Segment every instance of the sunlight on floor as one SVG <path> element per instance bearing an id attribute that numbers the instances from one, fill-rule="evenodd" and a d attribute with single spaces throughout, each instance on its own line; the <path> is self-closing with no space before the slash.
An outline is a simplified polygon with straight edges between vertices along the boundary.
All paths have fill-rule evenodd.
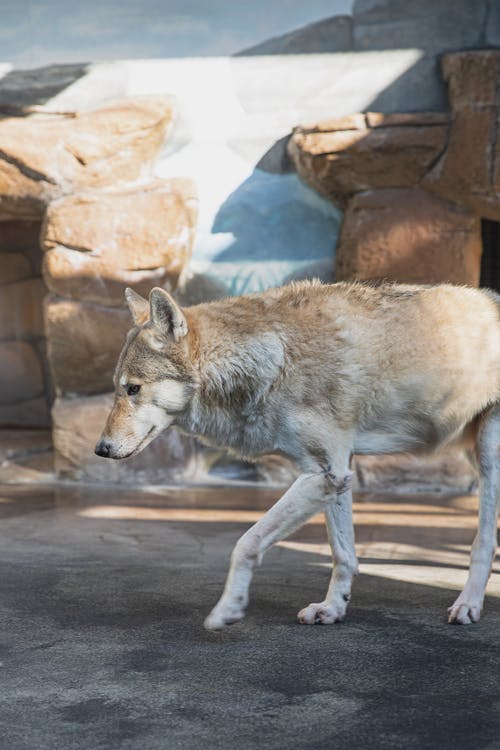
<path id="1" fill-rule="evenodd" d="M 357 531 L 357 551 L 361 573 L 411 583 L 428 585 L 440 588 L 462 589 L 466 578 L 469 562 L 470 546 L 477 524 L 477 496 L 413 496 L 387 502 L 385 497 L 379 501 L 372 495 L 359 495 L 354 505 L 354 520 Z M 80 517 L 91 520 L 150 521 L 196 523 L 253 524 L 264 515 L 265 509 L 260 510 L 230 507 L 155 507 L 136 505 L 95 504 L 77 511 Z M 278 547 L 312 556 L 307 564 L 329 568 L 331 555 L 323 530 L 324 518 L 319 514 L 311 519 L 308 524 L 290 539 L 278 543 Z M 496 563 L 487 589 L 490 596 L 500 597 L 500 563 Z"/>
<path id="2" fill-rule="evenodd" d="M 387 525 L 407 527 L 412 525 L 452 528 L 475 528 L 477 524 L 476 515 L 465 510 L 451 507 L 400 502 L 396 505 L 391 503 L 363 502 L 354 504 L 354 521 L 356 525 L 379 526 Z M 156 508 L 127 505 L 94 505 L 79 511 L 78 515 L 85 518 L 152 521 L 203 522 L 254 523 L 264 515 L 262 511 L 252 510 L 205 508 Z M 310 519 L 309 524 L 324 524 L 323 516 L 319 514 Z"/>

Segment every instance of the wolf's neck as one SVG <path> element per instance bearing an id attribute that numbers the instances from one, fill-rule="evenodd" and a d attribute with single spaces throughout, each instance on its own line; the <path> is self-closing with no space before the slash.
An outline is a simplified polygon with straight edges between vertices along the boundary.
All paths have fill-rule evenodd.
<path id="1" fill-rule="evenodd" d="M 272 332 L 262 332 L 233 340 L 229 334 L 218 347 L 214 342 L 214 337 L 205 344 L 200 341 L 198 353 L 198 367 L 199 385 L 188 410 L 179 423 L 190 432 L 216 440 L 225 445 L 235 443 L 230 433 L 239 427 L 243 429 L 248 421 L 252 422 L 260 412 L 262 406 L 268 394 L 282 375 L 285 365 L 285 354 L 283 345 L 278 335 Z"/>

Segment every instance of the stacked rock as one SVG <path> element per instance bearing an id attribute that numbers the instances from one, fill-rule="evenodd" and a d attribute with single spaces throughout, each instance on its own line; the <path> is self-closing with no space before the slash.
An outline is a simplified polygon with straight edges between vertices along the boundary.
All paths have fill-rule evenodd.
<path id="1" fill-rule="evenodd" d="M 50 385 L 47 375 L 47 364 L 45 350 L 45 337 L 42 310 L 45 288 L 41 275 L 41 257 L 39 246 L 40 223 L 35 221 L 6 221 L 0 223 L 0 425 L 7 427 L 48 427 L 50 423 L 50 407 L 49 403 Z"/>
<path id="2" fill-rule="evenodd" d="M 41 412 L 37 423 L 48 424 L 47 399 L 55 396 L 52 412 L 56 472 L 62 477 L 118 481 L 145 475 L 148 480 L 167 479 L 189 460 L 190 443 L 172 434 L 144 456 L 127 463 L 110 465 L 94 456 L 92 448 L 104 423 L 111 398 L 113 370 L 131 320 L 123 300 L 126 285 L 145 295 L 157 284 L 174 292 L 190 258 L 198 210 L 194 186 L 186 179 L 152 179 L 152 167 L 173 122 L 174 108 L 171 97 L 145 97 L 118 101 L 90 112 L 58 114 L 38 111 L 30 116 L 0 118 L 0 221 L 0 249 L 7 243 L 9 260 L 0 279 L 12 292 L 2 295 L 0 318 L 10 330 L 1 332 L 3 339 L 10 335 L 4 369 L 14 370 L 19 359 L 18 375 L 0 372 L 6 381 L 13 414 L 21 413 L 17 405 L 20 395 L 29 400 L 44 397 L 45 412 Z M 27 256 L 16 251 L 5 230 L 12 225 L 32 228 L 32 256 L 40 259 L 43 250 L 42 278 L 34 280 Z M 50 377 L 43 379 L 43 362 L 35 364 L 37 337 L 45 344 Z M 18 284 L 36 284 L 27 296 Z M 13 318 L 8 311 L 13 304 L 19 312 Z M 2 415 L 0 400 L 0 424 L 8 422 Z"/>

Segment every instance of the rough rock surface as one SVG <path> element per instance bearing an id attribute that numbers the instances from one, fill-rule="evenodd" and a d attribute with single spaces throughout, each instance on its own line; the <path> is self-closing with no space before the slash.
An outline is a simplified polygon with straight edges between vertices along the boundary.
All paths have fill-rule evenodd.
<path id="1" fill-rule="evenodd" d="M 46 250 L 44 264 L 44 277 L 48 288 L 56 294 L 88 301 L 116 305 L 122 305 L 124 286 L 131 286 L 140 293 L 147 294 L 152 286 L 159 285 L 174 289 L 190 258 L 196 222 L 197 204 L 194 185 L 187 179 L 155 180 L 155 181 L 124 190 L 75 194 L 56 201 L 49 206 L 41 235 L 42 248 Z"/>
<path id="2" fill-rule="evenodd" d="M 89 394 L 106 392 L 113 388 L 112 377 L 126 334 L 132 324 L 129 311 L 123 308 L 113 308 L 57 298 L 49 298 L 46 303 L 45 313 L 47 338 L 47 351 L 55 389 L 57 394 Z"/>
<path id="3" fill-rule="evenodd" d="M 500 220 L 500 140 L 498 136 L 500 109 L 500 96 L 497 83 L 500 76 L 500 50 L 457 53 L 445 56 L 442 63 L 443 75 L 448 84 L 450 101 L 453 116 L 448 147 L 422 184 L 426 188 L 465 206 L 479 215 L 496 221 Z"/>
<path id="4" fill-rule="evenodd" d="M 120 100 L 93 111 L 67 114 L 37 113 L 24 117 L 4 117 L 0 119 L 0 219 L 23 218 L 27 219 L 40 218 L 47 204 L 58 197 L 82 189 L 108 186 L 135 180 L 147 173 L 164 140 L 173 118 L 173 102 L 170 97 L 150 96 L 141 98 Z"/>
<path id="5" fill-rule="evenodd" d="M 367 280 L 382 279 L 410 283 L 430 283 L 447 282 L 477 286 L 479 282 L 480 261 L 482 250 L 480 220 L 468 211 L 417 188 L 366 191 L 353 197 L 345 213 L 337 253 L 337 280 Z"/>
<path id="6" fill-rule="evenodd" d="M 192 480 L 197 471 L 196 456 L 193 440 L 181 435 L 174 430 L 169 430 L 159 437 L 144 451 L 136 457 L 120 461 L 113 461 L 101 458 L 94 454 L 94 447 L 103 428 L 113 400 L 111 393 L 97 396 L 78 398 L 57 398 L 52 411 L 55 470 L 60 477 L 78 480 L 82 479 L 110 483 L 126 482 L 131 483 L 158 482 L 169 483 L 181 480 L 186 481 Z"/>
<path id="7" fill-rule="evenodd" d="M 413 186 L 418 183 L 445 148 L 448 135 L 447 116 L 440 113 L 384 116 L 375 112 L 367 115 L 356 115 L 315 125 L 296 128 L 288 144 L 288 151 L 301 178 L 312 187 L 342 206 L 352 194 L 366 189 Z"/>

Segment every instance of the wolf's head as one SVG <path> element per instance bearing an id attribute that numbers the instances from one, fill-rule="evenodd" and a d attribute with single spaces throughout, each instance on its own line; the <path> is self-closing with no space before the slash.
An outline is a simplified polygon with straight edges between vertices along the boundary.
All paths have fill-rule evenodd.
<path id="1" fill-rule="evenodd" d="M 125 296 L 134 321 L 134 326 L 129 333 L 119 358 L 114 377 L 115 391 L 115 400 L 104 429 L 95 449 L 96 455 L 119 460 L 137 454 L 174 421 L 175 417 L 187 408 L 196 387 L 192 367 L 188 358 L 187 339 L 188 327 L 185 315 L 169 294 L 160 288 L 155 288 L 150 293 L 149 302 L 130 289 L 126 290 Z"/>

